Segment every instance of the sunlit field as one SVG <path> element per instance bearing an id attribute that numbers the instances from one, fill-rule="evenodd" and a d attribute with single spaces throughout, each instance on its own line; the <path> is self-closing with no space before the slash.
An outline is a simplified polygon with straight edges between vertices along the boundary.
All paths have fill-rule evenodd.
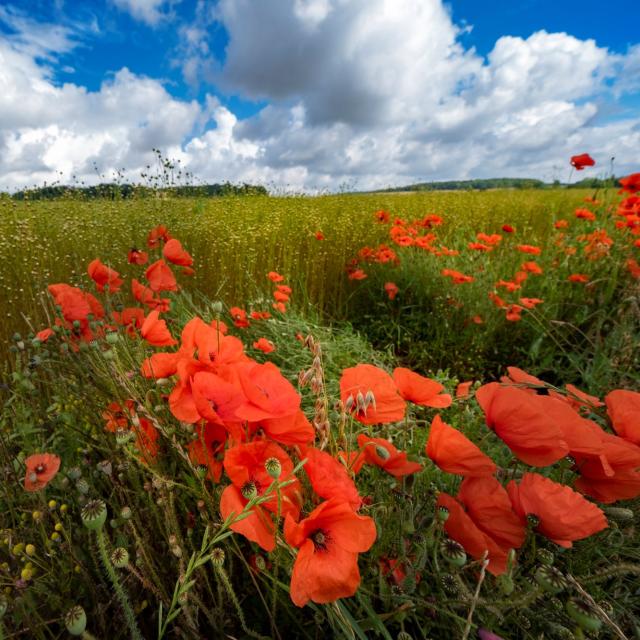
<path id="1" fill-rule="evenodd" d="M 522 640 L 640 638 L 640 549 L 638 542 L 640 479 L 640 306 L 639 176 L 618 189 L 343 195 L 317 197 L 18 202 L 0 199 L 0 281 L 4 313 L 0 318 L 5 363 L 0 388 L 0 513 L 0 638 L 290 638 Z"/>

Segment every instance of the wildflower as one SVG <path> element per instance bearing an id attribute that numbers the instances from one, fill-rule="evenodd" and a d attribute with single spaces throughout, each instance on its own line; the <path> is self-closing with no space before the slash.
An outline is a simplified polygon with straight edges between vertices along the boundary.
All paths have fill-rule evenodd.
<path id="1" fill-rule="evenodd" d="M 246 311 L 238 307 L 232 307 L 228 310 L 233 320 L 235 326 L 239 328 L 247 328 L 250 324 L 248 319 Z"/>
<path id="2" fill-rule="evenodd" d="M 626 268 L 634 279 L 640 279 L 640 265 L 634 258 L 629 258 L 625 264 Z"/>
<path id="3" fill-rule="evenodd" d="M 177 282 L 171 270 L 164 261 L 161 259 L 151 265 L 145 272 L 145 277 L 149 283 L 151 290 L 156 293 L 163 291 L 177 291 Z"/>
<path id="4" fill-rule="evenodd" d="M 42 342 L 46 342 L 54 333 L 53 329 L 49 328 L 45 328 L 37 333 L 35 337 Z"/>
<path id="5" fill-rule="evenodd" d="M 284 531 L 287 543 L 299 549 L 293 568 L 290 591 L 292 601 L 300 607 L 311 601 L 321 604 L 334 601 L 340 598 L 352 596 L 357 590 L 360 583 L 360 576 L 357 562 L 359 553 L 369 550 L 376 538 L 376 527 L 371 517 L 356 515 L 348 504 L 335 498 L 322 503 L 311 512 L 307 518 L 297 523 L 289 516 L 286 517 Z"/>
<path id="6" fill-rule="evenodd" d="M 384 286 L 384 289 L 388 296 L 389 300 L 394 300 L 399 290 L 398 286 L 395 283 L 391 282 L 386 282 Z"/>
<path id="7" fill-rule="evenodd" d="M 470 389 L 473 384 L 473 381 L 464 381 L 466 382 L 461 382 L 457 385 L 455 393 L 455 397 L 458 399 L 463 399 L 468 397 L 470 393 Z"/>
<path id="8" fill-rule="evenodd" d="M 567 220 L 561 219 L 555 222 L 554 223 L 554 227 L 557 229 L 561 229 L 568 228 L 569 224 Z"/>
<path id="9" fill-rule="evenodd" d="M 148 253 L 144 251 L 141 251 L 134 247 L 135 248 L 130 249 L 127 256 L 128 261 L 130 264 L 143 265 L 147 263 L 149 258 Z"/>
<path id="10" fill-rule="evenodd" d="M 454 270 L 448 269 L 443 269 L 441 272 L 442 275 L 446 277 L 450 277 L 455 285 L 466 283 L 474 282 L 474 277 L 466 275 Z"/>
<path id="11" fill-rule="evenodd" d="M 580 208 L 575 211 L 575 218 L 582 219 L 592 221 L 596 219 L 595 214 L 591 211 L 584 208 Z"/>
<path id="12" fill-rule="evenodd" d="M 283 276 L 278 273 L 274 271 L 269 271 L 271 272 L 268 272 L 267 276 L 272 282 L 276 283 L 281 282 L 284 280 L 284 276 Z"/>
<path id="13" fill-rule="evenodd" d="M 189 253 L 185 250 L 183 248 L 179 240 L 175 239 L 169 239 L 163 247 L 163 255 L 165 259 L 174 264 L 185 267 L 190 267 L 193 263 L 193 259 Z"/>
<path id="14" fill-rule="evenodd" d="M 253 343 L 253 347 L 267 354 L 273 352 L 276 348 L 272 342 L 266 338 L 262 337 Z"/>
<path id="15" fill-rule="evenodd" d="M 422 376 L 408 369 L 402 367 L 394 369 L 393 379 L 402 398 L 417 405 L 439 408 L 446 408 L 451 405 L 452 399 L 450 395 L 442 393 L 444 390 L 444 386 L 438 382 Z"/>
<path id="16" fill-rule="evenodd" d="M 542 249 L 536 246 L 523 244 L 524 245 L 517 245 L 516 248 L 519 252 L 535 255 L 539 255 Z"/>
<path id="17" fill-rule="evenodd" d="M 360 364 L 354 367 L 343 370 L 340 382 L 340 390 L 341 400 L 348 413 L 352 413 L 356 420 L 364 424 L 383 424 L 395 422 L 404 419 L 406 403 L 399 394 L 396 384 L 389 374 L 375 366 L 366 364 Z M 370 402 L 365 402 L 368 397 Z"/>
<path id="18" fill-rule="evenodd" d="M 105 286 L 110 293 L 117 293 L 122 285 L 123 281 L 119 276 L 118 272 L 104 265 L 99 259 L 94 259 L 88 266 L 88 274 L 91 278 L 96 283 L 98 291 L 103 292 L 105 289 Z"/>
<path id="19" fill-rule="evenodd" d="M 560 546 L 568 548 L 572 546 L 572 542 L 585 538 L 604 529 L 608 526 L 604 513 L 594 504 L 589 502 L 582 496 L 566 486 L 555 482 L 536 473 L 525 473 L 520 482 L 510 481 L 506 488 L 515 511 L 525 524 L 528 515 L 534 515 L 538 521 L 536 530 Z"/>
<path id="20" fill-rule="evenodd" d="M 153 346 L 173 346 L 178 342 L 172 337 L 165 320 L 159 318 L 159 312 L 155 310 L 149 313 L 140 329 L 141 335 L 147 342 Z"/>
<path id="21" fill-rule="evenodd" d="M 524 307 L 520 305 L 516 304 L 509 304 L 506 309 L 506 320 L 512 322 L 517 322 L 521 320 L 521 314 L 524 309 Z"/>
<path id="22" fill-rule="evenodd" d="M 515 228 L 511 225 L 507 224 L 504 224 L 501 228 L 503 232 L 508 233 L 513 233 L 515 232 Z"/>
<path id="23" fill-rule="evenodd" d="M 348 271 L 348 278 L 351 280 L 362 280 L 366 278 L 367 276 L 366 272 L 363 271 L 365 270 L 359 269 L 353 269 L 355 270 Z"/>
<path id="24" fill-rule="evenodd" d="M 422 470 L 422 465 L 416 462 L 409 461 L 405 452 L 398 451 L 389 440 L 378 438 L 371 438 L 361 433 L 357 438 L 358 445 L 363 449 L 366 462 L 380 467 L 395 477 L 403 477 L 418 472 Z"/>
<path id="25" fill-rule="evenodd" d="M 159 246 L 160 242 L 166 242 L 171 239 L 166 226 L 164 225 L 158 225 L 149 232 L 147 240 L 147 244 L 149 248 L 154 248 Z"/>
<path id="26" fill-rule="evenodd" d="M 60 467 L 60 458 L 53 454 L 46 453 L 42 454 L 33 454 L 25 459 L 26 471 L 24 485 L 25 490 L 29 492 L 34 492 L 44 488 L 56 475 Z"/>
<path id="27" fill-rule="evenodd" d="M 325 239 L 325 238 L 324 234 L 320 231 L 316 231 L 313 236 L 317 239 L 315 240 L 321 241 Z"/>
<path id="28" fill-rule="evenodd" d="M 621 186 L 621 190 L 617 193 L 622 193 L 627 192 L 633 195 L 634 194 L 640 191 L 640 173 L 635 173 L 628 176 L 624 177 L 618 180 Z"/>
<path id="29" fill-rule="evenodd" d="M 589 281 L 589 276 L 585 274 L 576 273 L 568 276 L 568 281 L 575 283 L 588 283 Z"/>
<path id="30" fill-rule="evenodd" d="M 446 472 L 466 476 L 473 476 L 492 475 L 496 470 L 496 464 L 473 443 L 460 432 L 444 422 L 437 414 L 432 421 L 427 444 L 425 450 L 430 459 L 441 469 Z"/>
<path id="31" fill-rule="evenodd" d="M 519 301 L 525 308 L 529 309 L 533 309 L 538 305 L 544 302 L 544 300 L 537 298 L 520 298 Z"/>
<path id="32" fill-rule="evenodd" d="M 633 444 L 640 445 L 640 393 L 626 390 L 614 390 L 605 397 L 605 401 L 607 409 L 613 428 L 618 435 Z"/>
<path id="33" fill-rule="evenodd" d="M 572 156 L 570 160 L 570 164 L 578 171 L 583 170 L 587 166 L 595 166 L 595 161 L 589 154 L 585 153 L 576 156 Z"/>
<path id="34" fill-rule="evenodd" d="M 562 437 L 560 429 L 547 415 L 537 397 L 530 394 L 525 390 L 496 383 L 489 383 L 476 390 L 476 398 L 485 415 L 487 425 L 494 430 L 520 460 L 532 466 L 547 466 L 561 459 L 569 453 L 569 447 Z"/>

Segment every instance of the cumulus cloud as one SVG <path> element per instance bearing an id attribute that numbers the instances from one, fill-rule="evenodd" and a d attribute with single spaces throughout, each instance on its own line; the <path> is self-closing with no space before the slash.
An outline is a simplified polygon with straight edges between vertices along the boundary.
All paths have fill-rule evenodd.
<path id="1" fill-rule="evenodd" d="M 617 55 L 589 40 L 582 40 L 565 33 L 536 32 L 527 38 L 502 36 L 486 58 L 460 44 L 461 28 L 454 23 L 441 0 L 222 0 L 215 4 L 199 1 L 194 22 L 178 26 L 182 43 L 175 56 L 186 80 L 192 85 L 205 84 L 225 94 L 268 103 L 257 115 L 241 120 L 211 95 L 201 103 L 173 98 L 159 81 L 120 70 L 94 93 L 74 84 L 55 86 L 34 52 L 7 38 L 0 40 L 0 185 L 18 186 L 48 179 L 58 171 L 73 172 L 89 180 L 93 163 L 106 168 L 127 167 L 133 177 L 150 161 L 151 147 L 160 147 L 200 179 L 260 182 L 300 189 L 335 189 L 345 183 L 364 189 L 435 179 L 507 176 L 566 177 L 554 168 L 576 153 L 590 151 L 601 168 L 615 154 L 618 173 L 635 170 L 640 142 L 640 118 L 635 114 L 613 120 L 602 115 L 624 94 L 638 92 L 639 44 Z M 115 0 L 150 23 L 172 6 L 159 0 Z M 211 41 L 224 27 L 228 44 L 223 56 L 215 58 Z"/>
<path id="2" fill-rule="evenodd" d="M 120 9 L 129 13 L 135 19 L 145 23 L 151 26 L 156 26 L 162 21 L 172 17 L 171 6 L 181 0 L 112 0 L 113 4 Z"/>

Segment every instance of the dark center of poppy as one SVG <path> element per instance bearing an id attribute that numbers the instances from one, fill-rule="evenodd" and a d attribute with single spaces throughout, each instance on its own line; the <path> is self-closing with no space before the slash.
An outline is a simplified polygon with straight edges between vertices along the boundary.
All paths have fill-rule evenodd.
<path id="1" fill-rule="evenodd" d="M 37 474 L 41 474 L 45 472 L 46 472 L 46 465 L 42 463 L 35 467 L 35 473 Z"/>
<path id="2" fill-rule="evenodd" d="M 326 551 L 329 538 L 327 532 L 321 529 L 317 529 L 311 534 L 310 538 L 314 545 L 316 551 Z"/>

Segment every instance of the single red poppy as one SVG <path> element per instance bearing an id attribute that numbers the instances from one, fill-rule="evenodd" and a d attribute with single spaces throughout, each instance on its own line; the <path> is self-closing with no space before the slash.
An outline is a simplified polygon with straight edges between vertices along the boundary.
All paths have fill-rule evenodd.
<path id="1" fill-rule="evenodd" d="M 129 250 L 127 258 L 130 264 L 143 265 L 147 263 L 149 258 L 148 253 L 144 251 L 141 251 L 136 248 L 133 248 Z"/>
<path id="2" fill-rule="evenodd" d="M 49 328 L 45 328 L 37 333 L 35 337 L 41 342 L 46 342 L 54 333 L 53 329 Z"/>
<path id="3" fill-rule="evenodd" d="M 297 523 L 288 515 L 285 520 L 284 532 L 287 543 L 299 550 L 294 563 L 291 579 L 290 593 L 293 603 L 300 607 L 311 601 L 321 604 L 335 601 L 340 598 L 352 596 L 357 590 L 360 583 L 360 574 L 358 568 L 358 554 L 370 549 L 376 538 L 376 528 L 374 522 L 370 517 L 357 515 L 346 502 L 334 498 L 322 503 L 311 512 L 307 518 Z"/>
<path id="4" fill-rule="evenodd" d="M 155 310 L 150 312 L 144 321 L 141 327 L 141 335 L 147 342 L 153 346 L 173 346 L 178 342 L 172 337 L 164 319 L 159 319 L 159 312 Z"/>
<path id="5" fill-rule="evenodd" d="M 399 290 L 398 286 L 392 282 L 385 282 L 384 289 L 387 294 L 389 300 L 394 300 Z"/>
<path id="6" fill-rule="evenodd" d="M 148 235 L 147 243 L 150 248 L 154 248 L 159 246 L 161 242 L 167 242 L 171 237 L 168 231 L 166 226 L 161 224 L 151 230 Z"/>
<path id="7" fill-rule="evenodd" d="M 511 225 L 507 224 L 504 224 L 502 227 L 502 231 L 506 233 L 513 233 L 515 232 L 515 228 Z"/>
<path id="8" fill-rule="evenodd" d="M 61 461 L 59 457 L 54 454 L 46 453 L 41 454 L 33 454 L 25 459 L 26 472 L 24 482 L 24 489 L 29 492 L 34 492 L 44 488 L 55 476 L 59 470 Z"/>
<path id="9" fill-rule="evenodd" d="M 531 245 L 523 244 L 521 245 L 517 245 L 516 248 L 519 251 L 523 253 L 535 255 L 539 255 L 541 252 L 541 248 Z"/>
<path id="10" fill-rule="evenodd" d="M 263 337 L 262 337 L 253 343 L 254 348 L 263 352 L 267 354 L 273 352 L 276 348 L 274 344 L 269 340 Z"/>
<path id="11" fill-rule="evenodd" d="M 596 216 L 593 212 L 584 208 L 580 208 L 575 210 L 575 217 L 578 219 L 582 219 L 590 221 L 596 220 Z"/>
<path id="12" fill-rule="evenodd" d="M 321 241 L 325 239 L 325 238 L 324 234 L 320 231 L 316 231 L 314 234 L 316 240 Z"/>
<path id="13" fill-rule="evenodd" d="M 586 166 L 595 166 L 595 161 L 589 154 L 586 153 L 578 155 L 572 156 L 570 160 L 570 164 L 578 171 L 583 170 Z"/>
<path id="14" fill-rule="evenodd" d="M 189 253 L 185 250 L 183 248 L 179 240 L 175 239 L 169 239 L 163 247 L 163 255 L 165 259 L 174 264 L 185 267 L 190 267 L 193 263 L 193 259 Z"/>
<path id="15" fill-rule="evenodd" d="M 88 266 L 88 274 L 92 280 L 96 283 L 98 291 L 103 292 L 106 288 L 109 293 L 117 293 L 122 285 L 123 281 L 119 276 L 119 273 L 102 263 L 99 259 L 94 259 Z"/>
<path id="16" fill-rule="evenodd" d="M 273 283 L 281 282 L 284 280 L 284 276 L 283 276 L 278 273 L 274 271 L 270 271 L 267 275 L 267 276 Z"/>
<path id="17" fill-rule="evenodd" d="M 395 368 L 393 374 L 393 379 L 397 387 L 401 397 L 405 400 L 421 406 L 426 406 L 434 408 L 446 408 L 450 406 L 452 402 L 452 397 L 448 394 L 442 393 L 444 390 L 444 386 L 436 381 L 420 375 L 406 368 Z"/>
<path id="18" fill-rule="evenodd" d="M 509 482 L 507 490 L 515 512 L 521 517 L 523 524 L 527 522 L 527 516 L 535 516 L 538 522 L 536 530 L 560 546 L 568 548 L 572 546 L 572 542 L 585 538 L 606 528 L 608 524 L 604 513 L 594 504 L 588 501 L 581 495 L 565 485 L 557 483 L 536 473 L 525 473 L 518 484 L 514 481 Z"/>
<path id="19" fill-rule="evenodd" d="M 628 176 L 618 179 L 622 189 L 617 193 L 622 193 L 627 192 L 633 195 L 634 194 L 640 191 L 640 173 L 635 173 Z"/>
<path id="20" fill-rule="evenodd" d="M 582 283 L 584 284 L 589 282 L 589 276 L 585 274 L 583 274 L 576 273 L 568 276 L 568 280 L 571 282 L 576 283 Z"/>
<path id="21" fill-rule="evenodd" d="M 358 445 L 363 450 L 366 462 L 380 467 L 395 477 L 404 477 L 421 471 L 423 467 L 419 463 L 408 460 L 406 452 L 399 451 L 390 441 L 380 438 L 371 438 L 361 433 L 357 438 Z"/>
<path id="22" fill-rule="evenodd" d="M 425 450 L 430 459 L 441 469 L 445 472 L 465 476 L 474 476 L 493 475 L 496 470 L 496 464 L 462 433 L 444 422 L 437 414 L 432 421 L 428 439 Z"/>
<path id="23" fill-rule="evenodd" d="M 627 390 L 614 390 L 605 397 L 605 402 L 607 407 L 607 411 L 614 429 L 619 436 L 636 445 L 640 445 L 640 393 Z"/>
<path id="24" fill-rule="evenodd" d="M 160 259 L 154 263 L 146 270 L 145 275 L 151 289 L 157 293 L 161 291 L 178 291 L 177 283 L 173 273 L 164 260 Z"/>

